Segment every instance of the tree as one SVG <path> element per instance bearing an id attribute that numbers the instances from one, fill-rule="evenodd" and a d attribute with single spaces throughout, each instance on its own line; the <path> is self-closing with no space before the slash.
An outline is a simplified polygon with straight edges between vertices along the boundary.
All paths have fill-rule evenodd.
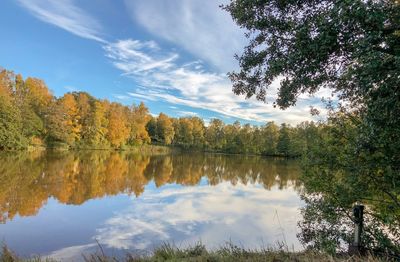
<path id="1" fill-rule="evenodd" d="M 45 121 L 45 125 L 47 130 L 47 135 L 46 139 L 49 146 L 57 146 L 58 143 L 64 143 L 70 145 L 74 140 L 69 131 L 68 133 L 70 127 L 67 124 L 68 122 L 66 118 L 67 116 L 62 105 L 60 100 L 50 104 L 48 110 L 48 114 Z"/>
<path id="2" fill-rule="evenodd" d="M 146 125 L 146 129 L 150 137 L 152 142 L 158 142 L 159 140 L 158 136 L 157 135 L 157 119 L 153 117 L 151 117 L 149 121 Z"/>
<path id="3" fill-rule="evenodd" d="M 44 125 L 42 120 L 33 107 L 33 103 L 35 102 L 35 97 L 33 97 L 29 88 L 33 85 L 27 85 L 23 79 L 22 75 L 19 74 L 15 76 L 14 94 L 13 94 L 15 101 L 16 105 L 17 105 L 22 116 L 22 129 L 23 135 L 29 140 L 35 137 L 41 137 L 43 134 Z"/>
<path id="4" fill-rule="evenodd" d="M 220 150 L 223 148 L 224 144 L 224 131 L 223 133 L 224 127 L 224 123 L 219 119 L 212 119 L 209 125 L 206 130 L 205 137 L 207 147 L 213 149 Z"/>
<path id="5" fill-rule="evenodd" d="M 193 136 L 193 143 L 192 141 L 193 146 L 197 147 L 198 148 L 202 148 L 204 144 L 205 140 L 205 129 L 204 122 L 201 118 L 197 117 L 191 117 L 190 120 L 192 124 L 193 128 L 192 132 Z"/>
<path id="6" fill-rule="evenodd" d="M 277 146 L 279 135 L 279 127 L 273 122 L 268 122 L 262 129 L 264 143 L 262 152 L 267 155 L 275 155 L 277 152 Z"/>
<path id="7" fill-rule="evenodd" d="M 291 144 L 290 131 L 289 127 L 285 124 L 282 124 L 279 130 L 279 135 L 276 149 L 278 153 L 285 156 L 289 156 L 290 154 L 290 146 Z"/>
<path id="8" fill-rule="evenodd" d="M 35 112 L 41 117 L 43 117 L 45 113 L 47 108 L 52 101 L 53 100 L 53 96 L 52 94 L 46 85 L 43 80 L 35 78 L 29 77 L 25 80 L 25 85 L 27 90 L 29 94 L 29 102 L 32 106 Z"/>
<path id="9" fill-rule="evenodd" d="M 188 147 L 192 146 L 195 139 L 193 132 L 193 124 L 190 118 L 180 118 L 175 121 L 174 122 L 174 144 L 179 145 L 184 147 Z"/>
<path id="10" fill-rule="evenodd" d="M 332 0 L 314 1 L 266 1 L 236 0 L 223 7 L 232 15 L 236 23 L 249 31 L 250 42 L 241 56 L 237 56 L 241 68 L 240 72 L 233 72 L 229 74 L 234 86 L 234 93 L 239 94 L 245 94 L 249 97 L 256 95 L 258 99 L 264 100 L 268 88 L 273 80 L 280 76 L 283 77 L 277 101 L 277 105 L 283 108 L 287 108 L 295 103 L 299 93 L 308 92 L 312 93 L 316 91 L 322 86 L 327 86 L 342 93 L 342 97 L 357 102 L 361 97 L 370 96 L 369 91 L 373 91 L 376 85 L 380 86 L 382 80 L 398 83 L 399 66 L 396 62 L 399 54 L 400 25 L 399 6 L 395 1 L 388 0 L 374 1 L 336 1 Z"/>
<path id="11" fill-rule="evenodd" d="M 365 234 L 369 237 L 365 244 L 375 248 L 400 252 L 400 226 L 398 225 L 400 209 L 400 186 L 392 181 L 400 180 L 400 117 L 400 62 L 400 6 L 398 1 L 389 0 L 369 1 L 358 0 L 350 1 L 323 0 L 319 1 L 268 1 L 234 0 L 224 7 L 232 16 L 236 23 L 247 30 L 250 41 L 243 54 L 237 57 L 240 64 L 240 71 L 229 74 L 234 86 L 233 89 L 236 94 L 245 94 L 248 98 L 254 95 L 260 100 L 265 100 L 268 89 L 274 79 L 282 78 L 276 105 L 282 108 L 286 108 L 295 104 L 298 96 L 302 93 L 313 93 L 322 87 L 328 87 L 338 93 L 345 106 L 339 106 L 337 114 L 331 112 L 327 134 L 321 134 L 320 147 L 313 147 L 307 158 L 309 168 L 304 176 L 306 184 L 304 197 L 308 204 L 305 210 L 305 233 L 304 243 L 322 249 L 326 247 L 331 251 L 340 247 L 340 242 L 349 237 L 349 232 L 340 231 L 335 225 L 343 225 L 353 202 L 367 202 L 371 211 L 368 216 Z M 323 226 L 332 222 L 332 231 L 317 231 Z M 324 216 L 325 214 L 335 214 L 336 218 Z M 329 151 L 332 147 L 338 150 L 333 154 Z M 371 197 L 372 201 L 367 201 L 364 197 Z M 311 155 L 320 157 L 312 159 Z"/>
<path id="12" fill-rule="evenodd" d="M 240 152 L 240 142 L 238 136 L 241 126 L 239 121 L 235 121 L 233 124 L 229 125 L 225 125 L 223 131 L 225 135 L 226 141 L 224 151 L 231 153 L 236 153 Z"/>
<path id="13" fill-rule="evenodd" d="M 22 135 L 22 118 L 20 112 L 18 108 L 15 104 L 12 94 L 12 90 L 13 82 L 11 79 L 12 73 L 5 70 L 1 70 L 0 73 L 0 149 L 6 149 L 21 148 L 26 147 L 27 141 Z"/>
<path id="14" fill-rule="evenodd" d="M 78 106 L 75 98 L 73 94 L 67 93 L 57 103 L 59 107 L 56 112 L 62 115 L 57 116 L 62 118 L 62 126 L 63 130 L 58 130 L 61 132 L 65 132 L 64 138 L 66 143 L 72 147 L 75 143 L 75 142 L 80 140 L 81 136 L 82 125 L 80 123 L 80 119 Z"/>
<path id="15" fill-rule="evenodd" d="M 107 112 L 109 108 L 109 104 L 108 101 L 95 101 L 92 107 L 87 125 L 84 129 L 85 131 L 84 135 L 85 137 L 85 141 L 89 146 L 100 147 L 108 145 L 107 135 L 108 129 L 108 124 L 109 122 L 107 118 Z"/>
<path id="16" fill-rule="evenodd" d="M 79 92 L 73 94 L 75 98 L 78 111 L 78 120 L 80 127 L 81 125 L 80 138 L 81 142 L 86 143 L 87 143 L 87 138 L 89 131 L 90 127 L 91 129 L 90 123 L 92 110 L 91 101 L 92 99 L 89 94 L 83 92 Z"/>
<path id="17" fill-rule="evenodd" d="M 129 137 L 130 132 L 127 114 L 124 107 L 120 104 L 116 103 L 111 103 L 109 111 L 108 120 L 108 128 L 107 137 L 112 146 L 116 147 L 120 147 L 124 145 Z"/>
<path id="18" fill-rule="evenodd" d="M 251 124 L 245 124 L 240 130 L 237 136 L 237 145 L 239 150 L 240 151 L 236 153 L 246 153 L 244 154 L 251 153 L 255 153 L 256 149 L 254 148 L 253 139 L 253 131 L 254 131 L 250 125 Z"/>
<path id="19" fill-rule="evenodd" d="M 30 143 L 43 146 L 44 144 L 43 140 L 46 134 L 44 119 L 45 120 L 47 112 L 49 106 L 53 101 L 53 96 L 46 85 L 42 80 L 36 78 L 28 77 L 25 81 L 24 85 L 25 93 L 24 100 L 21 105 L 22 106 L 21 111 L 24 116 L 24 129 L 27 137 L 30 138 Z"/>
<path id="20" fill-rule="evenodd" d="M 157 136 L 160 140 L 162 142 L 167 145 L 171 144 L 172 140 L 174 136 L 174 130 L 173 126 L 172 121 L 168 116 L 162 113 L 160 113 L 157 119 L 157 126 L 156 131 L 157 129 Z"/>
<path id="21" fill-rule="evenodd" d="M 150 143 L 150 137 L 146 129 L 146 126 L 150 119 L 149 111 L 147 107 L 145 106 L 143 102 L 142 102 L 137 106 L 132 106 L 130 114 L 129 125 L 130 123 L 130 128 L 131 132 L 129 140 L 129 144 L 134 145 L 140 145 L 148 143 Z"/>

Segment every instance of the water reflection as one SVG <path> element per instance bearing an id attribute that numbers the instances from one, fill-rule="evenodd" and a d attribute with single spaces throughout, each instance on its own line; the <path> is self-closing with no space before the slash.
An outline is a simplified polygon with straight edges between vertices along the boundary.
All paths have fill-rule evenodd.
<path id="1" fill-rule="evenodd" d="M 95 239 L 99 240 L 106 248 L 117 249 L 149 249 L 163 241 L 186 242 L 190 243 L 200 239 L 207 245 L 211 247 L 229 239 L 245 241 L 247 246 L 260 246 L 263 237 L 291 243 L 295 242 L 295 227 L 300 201 L 296 191 L 301 186 L 297 180 L 299 168 L 295 161 L 252 157 L 205 154 L 182 154 L 153 156 L 107 151 L 85 151 L 81 152 L 68 152 L 0 153 L 0 217 L 4 234 L 0 233 L 0 237 L 11 240 L 17 250 L 38 253 L 43 252 L 61 259 L 77 250 L 82 252 L 96 248 Z M 42 245 L 40 249 L 23 242 L 25 231 L 33 231 L 31 239 L 35 239 L 35 230 L 31 227 L 44 222 L 55 227 L 39 234 L 54 235 L 54 230 L 61 226 L 65 228 L 68 240 L 62 239 Z M 67 225 L 58 225 L 56 217 L 62 212 L 64 217 L 79 217 L 69 229 Z M 85 233 L 68 233 L 67 230 L 76 231 L 76 227 L 85 228 Z M 35 216 L 28 226 L 24 224 L 24 217 Z M 286 237 L 280 223 L 291 226 L 286 228 Z M 92 198 L 97 200 L 87 204 Z M 47 210 L 40 211 L 45 205 Z M 72 206 L 81 206 L 79 210 Z"/>
<path id="2" fill-rule="evenodd" d="M 157 187 L 173 183 L 189 186 L 197 185 L 204 176 L 210 185 L 216 185 L 222 182 L 229 181 L 233 186 L 238 183 L 247 184 L 260 183 L 266 190 L 277 184 L 281 189 L 293 184 L 298 188 L 297 179 L 299 172 L 298 166 L 290 163 L 286 160 L 274 160 L 255 157 L 197 154 L 154 156 L 104 151 L 87 151 L 76 153 L 62 153 L 46 152 L 24 153 L 0 153 L 0 209 L 2 222 L 12 219 L 15 215 L 26 216 L 35 215 L 50 197 L 55 197 L 60 203 L 79 205 L 90 199 L 123 193 L 133 194 L 137 196 L 142 194 L 146 185 L 153 179 Z"/>

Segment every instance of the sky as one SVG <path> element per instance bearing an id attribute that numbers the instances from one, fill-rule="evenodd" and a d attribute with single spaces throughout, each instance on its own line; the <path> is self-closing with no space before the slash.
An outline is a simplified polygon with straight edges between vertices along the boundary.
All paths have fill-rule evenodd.
<path id="1" fill-rule="evenodd" d="M 173 117 L 198 116 L 208 122 L 213 118 L 220 118 L 228 124 L 238 120 L 242 123 L 260 125 L 270 121 L 295 125 L 303 121 L 320 119 L 325 117 L 321 98 L 330 96 L 330 91 L 323 89 L 312 96 L 301 95 L 296 106 L 285 110 L 274 108 L 272 104 L 279 88 L 279 78 L 272 85 L 266 103 L 234 95 L 227 73 L 238 69 L 238 63 L 234 58 L 235 53 L 240 54 L 248 41 L 244 35 L 244 31 L 235 24 L 228 13 L 218 6 L 229 0 L 30 0 L 2 0 L 0 4 L 0 66 L 21 74 L 25 77 L 31 76 L 43 79 L 56 96 L 62 96 L 65 92 L 84 91 L 98 98 L 119 102 L 126 105 L 137 104 L 143 101 L 154 115 L 164 112 Z M 323 112 L 319 117 L 310 116 L 310 105 Z"/>

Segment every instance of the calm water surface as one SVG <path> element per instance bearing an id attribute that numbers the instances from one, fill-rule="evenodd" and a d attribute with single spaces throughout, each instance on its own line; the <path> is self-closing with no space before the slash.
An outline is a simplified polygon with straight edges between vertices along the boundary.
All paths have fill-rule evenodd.
<path id="1" fill-rule="evenodd" d="M 104 151 L 87 151 L 83 152 L 40 152 L 30 153 L 4 152 L 0 154 L 0 239 L 20 255 L 27 256 L 35 254 L 66 260 L 81 258 L 81 254 L 98 251 L 97 240 L 109 254 L 121 254 L 128 249 L 135 252 L 148 252 L 162 243 L 169 242 L 183 247 L 200 241 L 209 248 L 215 248 L 228 241 L 247 248 L 258 248 L 284 242 L 295 249 L 302 249 L 295 236 L 298 231 L 296 224 L 300 217 L 299 209 L 303 204 L 298 195 L 301 185 L 297 180 L 300 170 L 297 161 L 257 157 L 233 156 L 210 154 L 179 154 L 156 156 Z"/>

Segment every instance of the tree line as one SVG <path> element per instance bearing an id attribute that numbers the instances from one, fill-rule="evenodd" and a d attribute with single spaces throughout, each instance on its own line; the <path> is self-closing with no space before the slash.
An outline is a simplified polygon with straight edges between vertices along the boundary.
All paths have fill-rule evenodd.
<path id="1" fill-rule="evenodd" d="M 219 119 L 212 119 L 207 126 L 200 117 L 190 117 L 172 118 L 161 112 L 157 117 L 153 117 L 143 102 L 138 105 L 126 106 L 119 103 L 97 99 L 85 92 L 77 92 L 67 93 L 58 98 L 54 96 L 44 82 L 40 79 L 29 77 L 25 79 L 19 74 L 3 69 L 0 74 L 0 149 L 15 149 L 26 148 L 30 146 L 84 148 L 114 148 L 118 149 L 149 144 L 168 145 L 191 149 L 233 153 L 290 156 L 298 156 L 304 153 L 313 141 L 313 134 L 320 128 L 318 124 L 311 122 L 305 122 L 293 127 L 287 124 L 278 125 L 273 122 L 269 122 L 262 126 L 242 125 L 237 121 L 232 124 L 226 124 Z"/>

